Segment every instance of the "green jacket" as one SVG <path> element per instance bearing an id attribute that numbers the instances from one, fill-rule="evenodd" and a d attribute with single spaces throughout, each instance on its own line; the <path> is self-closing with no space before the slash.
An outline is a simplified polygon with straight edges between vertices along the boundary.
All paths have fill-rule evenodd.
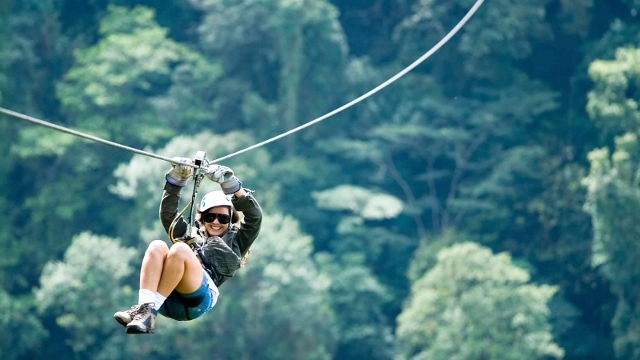
<path id="1" fill-rule="evenodd" d="M 227 231 L 221 238 L 220 244 L 214 245 L 214 258 L 219 259 L 211 264 L 213 268 L 208 271 L 213 270 L 218 286 L 231 277 L 240 266 L 240 261 L 245 255 L 259 234 L 262 221 L 262 209 L 250 190 L 247 195 L 240 198 L 233 196 L 231 200 L 236 211 L 241 211 L 244 216 L 240 229 Z M 171 225 L 178 212 L 181 187 L 173 185 L 167 182 L 164 187 L 159 213 L 161 221 L 168 234 Z M 187 222 L 181 216 L 174 229 L 173 238 L 178 238 L 184 235 L 188 226 Z M 219 237 L 213 237 L 209 240 L 219 240 Z M 201 230 L 200 234 L 207 238 L 205 233 Z"/>

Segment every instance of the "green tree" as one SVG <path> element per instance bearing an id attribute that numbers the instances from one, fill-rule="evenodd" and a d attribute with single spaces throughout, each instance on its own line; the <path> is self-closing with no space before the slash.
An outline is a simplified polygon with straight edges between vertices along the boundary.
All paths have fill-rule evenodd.
<path id="1" fill-rule="evenodd" d="M 516 204 L 518 226 L 514 226 L 514 232 L 505 237 L 504 246 L 512 251 L 516 256 L 525 258 L 536 267 L 532 271 L 533 280 L 556 284 L 559 288 L 558 293 L 550 303 L 551 319 L 554 325 L 554 336 L 559 345 L 565 349 L 566 359 L 581 359 L 585 357 L 606 358 L 613 358 L 612 336 L 609 330 L 611 315 L 611 303 L 615 298 L 611 293 L 607 279 L 591 265 L 593 231 L 589 215 L 583 209 L 587 191 L 580 183 L 588 171 L 579 159 L 572 159 L 574 149 L 565 148 L 566 151 L 552 152 L 540 161 L 540 193 L 533 199 L 527 201 L 523 200 Z M 516 241 L 525 235 L 530 241 Z"/>
<path id="2" fill-rule="evenodd" d="M 612 332 L 619 352 L 634 352 L 634 298 L 631 280 L 623 285 L 607 268 L 635 272 L 631 263 L 613 251 L 598 250 L 591 267 L 592 227 L 588 217 L 618 203 L 633 208 L 633 182 L 604 183 L 608 176 L 589 179 L 618 194 L 582 211 L 588 188 L 578 186 L 588 168 L 587 151 L 614 143 L 613 136 L 632 132 L 617 141 L 626 143 L 637 134 L 637 48 L 639 41 L 638 0 L 538 1 L 494 0 L 486 3 L 456 37 L 410 75 L 350 110 L 265 148 L 224 162 L 240 172 L 246 185 L 256 190 L 267 213 L 294 213 L 302 229 L 313 237 L 314 251 L 323 251 L 319 271 L 333 280 L 326 290 L 336 318 L 334 357 L 383 357 L 388 350 L 387 325 L 400 311 L 407 287 L 406 270 L 412 256 L 409 281 L 414 282 L 437 263 L 436 252 L 462 239 L 475 240 L 529 261 L 532 280 L 561 287 L 549 305 L 556 343 L 566 350 L 566 359 L 612 358 Z M 157 149 L 165 156 L 192 156 L 195 150 L 206 150 L 212 159 L 274 135 L 317 116 L 371 89 L 414 60 L 444 35 L 472 5 L 472 0 L 279 1 L 179 0 L 86 0 L 0 0 L 0 105 L 141 148 Z M 19 331 L 41 322 L 57 341 L 42 345 L 46 338 L 8 332 L 0 352 L 17 341 L 35 348 L 30 352 L 15 351 L 23 358 L 44 357 L 39 351 L 74 356 L 61 339 L 74 339 L 46 313 L 39 319 L 15 319 L 15 313 L 30 312 L 31 294 L 45 263 L 61 259 L 72 238 L 83 230 L 121 238 L 122 245 L 141 247 L 149 240 L 166 236 L 157 221 L 157 201 L 167 163 L 80 141 L 73 137 L 2 117 L 0 124 L 0 179 L 0 211 L 6 216 L 0 227 L 0 288 L 10 297 L 0 301 L 14 313 L 2 317 L 0 324 L 20 324 Z M 208 343 L 206 328 L 217 328 L 213 319 L 185 324 L 163 320 L 158 335 L 142 339 L 123 336 L 117 323 L 106 326 L 118 336 L 108 336 L 92 358 L 103 359 L 134 357 L 181 358 L 194 343 L 191 333 Z M 358 203 L 360 191 L 374 199 L 402 203 L 402 212 L 392 217 L 370 217 Z M 602 238 L 624 243 L 607 214 L 597 213 Z M 317 202 L 313 194 L 337 195 L 333 205 Z M 253 348 L 240 333 L 235 349 Z M 613 149 L 614 156 L 597 154 L 614 164 L 621 149 Z M 54 97 L 56 87 L 69 90 L 64 99 Z M 84 93 L 103 86 L 105 93 Z M 121 101 L 102 106 L 101 99 Z M 612 164 L 609 176 L 621 171 Z M 135 286 L 133 275 L 125 283 Z M 353 198 L 343 195 L 355 189 Z"/>
<path id="3" fill-rule="evenodd" d="M 176 127 L 180 125 L 179 119 L 176 124 L 168 123 L 161 124 L 152 100 L 164 96 L 171 86 L 173 71 L 189 71 L 184 68 L 195 69 L 198 75 L 206 75 L 208 80 L 215 79 L 217 71 L 203 68 L 209 65 L 196 53 L 168 38 L 166 29 L 159 26 L 154 19 L 154 11 L 144 7 L 130 9 L 119 7 L 110 7 L 108 15 L 100 22 L 100 40 L 96 45 L 76 52 L 74 65 L 58 85 L 57 92 L 62 104 L 63 111 L 76 127 L 83 129 L 98 129 L 96 135 L 133 146 L 152 144 L 175 134 Z"/>
<path id="4" fill-rule="evenodd" d="M 405 214 L 413 220 L 415 232 L 418 238 L 425 237 L 429 231 L 438 232 L 446 228 L 463 226 L 471 233 L 497 232 L 512 212 L 510 204 L 519 193 L 519 187 L 536 177 L 535 165 L 544 154 L 543 149 L 532 143 L 519 143 L 515 141 L 534 118 L 556 107 L 555 95 L 545 90 L 540 84 L 522 79 L 520 83 L 485 94 L 482 101 L 472 97 L 449 100 L 438 91 L 439 86 L 431 77 L 410 74 L 396 90 L 375 100 L 377 115 L 365 109 L 361 119 L 366 119 L 381 115 L 388 118 L 387 123 L 354 129 L 349 136 L 335 136 L 321 143 L 322 149 L 331 155 L 345 159 L 344 166 L 366 166 L 366 173 L 357 177 L 358 185 L 382 186 L 405 202 Z M 526 96 L 529 91 L 537 95 Z M 430 88 L 428 92 L 419 89 Z"/>
<path id="5" fill-rule="evenodd" d="M 62 49 L 66 43 L 60 32 L 60 26 L 57 16 L 59 12 L 60 1 L 7 0 L 0 5 L 0 84 L 0 106 L 34 115 L 55 113 L 57 102 L 51 94 L 53 90 L 53 84 L 51 80 L 59 75 L 59 67 L 64 56 Z M 29 247 L 29 241 L 24 241 L 23 226 L 30 213 L 24 208 L 25 199 L 31 192 L 33 174 L 25 175 L 26 162 L 16 151 L 17 141 L 23 133 L 29 132 L 32 128 L 21 127 L 17 120 L 3 115 L 0 125 L 1 150 L 4 155 L 0 162 L 1 184 L 5 191 L 0 197 L 0 208 L 6 216 L 0 228 L 0 244 L 6 249 L 0 257 L 0 285 L 12 295 L 27 294 L 34 283 L 41 266 L 35 264 L 39 255 L 31 255 L 31 259 L 23 255 L 27 252 L 34 253 Z M 33 147 L 33 142 L 24 147 Z"/>
<path id="6" fill-rule="evenodd" d="M 502 0 L 497 4 L 481 8 L 455 38 L 414 72 L 406 77 L 390 91 L 376 98 L 375 112 L 363 110 L 360 119 L 379 118 L 387 119 L 384 124 L 360 125 L 358 132 L 349 137 L 363 138 L 370 144 L 360 150 L 375 163 L 381 172 L 387 174 L 385 188 L 393 186 L 407 203 L 408 215 L 413 216 L 418 237 L 424 237 L 426 230 L 438 232 L 449 227 L 461 227 L 468 233 L 493 238 L 514 214 L 512 205 L 520 194 L 527 193 L 521 188 L 534 181 L 537 173 L 535 165 L 546 154 L 543 149 L 525 134 L 532 124 L 558 108 L 558 95 L 541 82 L 533 80 L 518 67 L 518 62 L 532 53 L 533 43 L 550 37 L 550 27 L 545 21 L 545 1 L 536 3 Z M 417 58 L 446 34 L 473 2 L 469 1 L 440 2 L 425 0 L 414 2 L 410 12 L 396 28 L 395 41 L 399 45 L 398 56 L 391 65 L 382 69 L 387 72 Z M 455 61 L 458 71 L 451 71 L 451 61 Z M 360 136 L 363 127 L 371 130 Z M 426 214 L 421 219 L 415 214 Z"/>
<path id="7" fill-rule="evenodd" d="M 7 77 L 9 61 L 8 61 L 10 50 L 5 46 L 0 49 L 0 104 L 4 103 L 3 98 L 7 89 L 9 79 Z M 10 16 L 8 2 L 9 1 L 1 3 L 0 8 L 0 39 L 5 44 L 10 43 L 11 34 L 10 33 L 9 20 Z"/>
<path id="8" fill-rule="evenodd" d="M 116 325 L 112 317 L 113 311 L 130 305 L 126 298 L 131 296 L 131 288 L 124 284 L 123 280 L 133 272 L 133 260 L 137 254 L 134 249 L 121 247 L 116 240 L 102 236 L 97 236 L 87 232 L 74 237 L 62 261 L 51 261 L 45 265 L 36 294 L 38 309 L 44 318 L 52 317 L 62 330 L 51 336 L 52 346 L 57 347 L 59 342 L 68 345 L 76 356 L 87 358 L 101 350 L 105 341 L 114 333 L 110 330 Z"/>
<path id="9" fill-rule="evenodd" d="M 219 58 L 228 74 L 241 82 L 233 82 L 236 92 L 227 95 L 229 109 L 237 111 L 224 118 L 236 119 L 236 123 L 249 125 L 259 137 L 270 136 L 292 128 L 331 110 L 338 104 L 341 86 L 339 79 L 346 63 L 347 46 L 335 7 L 325 0 L 319 1 L 304 0 L 300 1 L 268 0 L 253 1 L 197 0 L 197 4 L 206 14 L 200 28 L 201 42 L 207 54 Z M 334 131 L 314 129 L 298 135 L 301 141 L 292 136 L 284 140 L 284 149 L 290 156 L 305 146 L 304 140 Z M 276 107 L 277 115 L 269 116 L 269 108 L 264 102 Z M 237 114 L 245 115 L 239 119 Z"/>
<path id="10" fill-rule="evenodd" d="M 588 189 L 588 201 L 585 207 L 592 217 L 594 231 L 593 254 L 592 264 L 610 281 L 613 292 L 618 299 L 615 315 L 611 323 L 615 337 L 614 345 L 617 357 L 621 359 L 640 357 L 640 344 L 636 336 L 640 328 L 638 301 L 640 294 L 636 286 L 640 278 L 640 267 L 636 260 L 640 253 L 640 247 L 637 242 L 640 231 L 633 214 L 640 210 L 640 185 L 638 177 L 640 153 L 640 145 L 636 134 L 629 133 L 616 138 L 615 150 L 612 155 L 606 147 L 592 151 L 589 156 L 591 166 L 590 175 L 583 180 Z"/>
<path id="11" fill-rule="evenodd" d="M 10 360 L 18 359 L 37 356 L 37 349 L 44 343 L 48 335 L 36 313 L 32 297 L 26 298 L 15 298 L 1 289 L 0 292 L 0 306 L 3 310 L 0 316 L 0 331 L 3 335 L 0 339 L 0 358 Z"/>
<path id="12" fill-rule="evenodd" d="M 336 256 L 326 253 L 322 253 L 317 256 L 323 272 L 332 279 L 329 290 L 331 303 L 336 315 L 339 337 L 339 342 L 334 359 L 390 359 L 393 355 L 393 348 L 394 342 L 392 321 L 385 315 L 384 308 L 394 297 L 390 294 L 388 288 L 382 285 L 365 260 L 363 255 L 357 251 L 353 250 Z"/>
<path id="13" fill-rule="evenodd" d="M 589 70 L 589 76 L 594 82 L 594 89 L 589 92 L 587 108 L 589 114 L 601 127 L 614 134 L 619 134 L 627 131 L 640 132 L 640 49 L 632 48 L 620 48 L 616 51 L 615 60 L 597 60 L 591 63 Z"/>
<path id="14" fill-rule="evenodd" d="M 478 85 L 482 82 L 469 81 L 482 79 L 488 82 L 507 84 L 512 81 L 508 75 L 516 70 L 514 60 L 527 58 L 531 53 L 535 42 L 551 38 L 550 28 L 545 19 L 546 14 L 545 5 L 551 0 L 545 0 L 534 2 L 524 2 L 517 0 L 499 0 L 490 4 L 485 4 L 461 30 L 457 36 L 439 52 L 439 56 L 430 59 L 422 69 L 429 69 L 444 86 L 457 92 L 464 91 L 470 84 Z M 396 29 L 395 39 L 399 46 L 398 61 L 412 61 L 443 37 L 456 24 L 475 1 L 461 0 L 442 2 L 431 0 L 420 0 L 414 2 L 410 12 Z M 450 60 L 456 58 L 456 66 L 460 71 L 451 72 Z"/>
<path id="15" fill-rule="evenodd" d="M 389 242 L 397 243 L 396 239 L 385 236 L 384 227 L 374 225 L 386 220 L 393 219 L 400 215 L 403 209 L 403 204 L 397 197 L 381 192 L 372 191 L 358 186 L 348 185 L 340 185 L 333 188 L 321 191 L 312 192 L 311 196 L 315 199 L 318 208 L 335 212 L 339 215 L 335 216 L 336 226 L 336 233 L 340 236 L 332 245 L 332 251 L 337 254 L 356 253 L 364 255 L 367 263 L 372 266 L 383 254 L 385 247 L 390 246 Z"/>
<path id="16" fill-rule="evenodd" d="M 414 240 L 391 225 L 401 216 L 405 205 L 399 198 L 382 191 L 364 188 L 359 186 L 342 184 L 322 191 L 311 192 L 311 196 L 315 199 L 318 209 L 329 213 L 328 217 L 321 222 L 336 224 L 333 234 L 325 245 L 328 252 L 336 255 L 338 264 L 353 257 L 363 260 L 362 265 L 369 268 L 377 281 L 385 287 L 385 291 L 393 298 L 402 298 L 405 294 L 407 284 L 404 280 L 405 264 L 409 261 L 409 257 L 415 246 Z M 390 324 L 395 315 L 389 316 L 389 308 L 396 309 L 398 303 L 388 302 L 385 306 L 385 316 Z M 343 264 L 346 269 L 351 268 L 350 262 Z M 377 308 L 372 305 L 372 309 Z"/>
<path id="17" fill-rule="evenodd" d="M 57 85 L 63 111 L 67 116 L 66 124 L 78 130 L 95 129 L 94 135 L 135 147 L 149 146 L 174 134 L 181 125 L 181 121 L 158 117 L 154 99 L 165 99 L 177 74 L 195 74 L 210 78 L 217 76 L 216 67 L 197 54 L 167 38 L 167 31 L 155 23 L 152 10 L 140 7 L 132 9 L 112 7 L 100 26 L 101 39 L 95 46 L 77 51 L 75 64 Z M 26 127 L 20 129 L 11 146 L 12 154 L 17 157 L 9 171 L 16 171 L 19 177 L 26 173 L 39 175 L 26 177 L 20 182 L 21 188 L 13 196 L 16 203 L 23 204 L 12 216 L 13 236 L 7 242 L 15 250 L 8 268 L 20 263 L 27 269 L 10 281 L 22 289 L 29 288 L 35 281 L 45 262 L 62 254 L 73 236 L 84 229 L 107 235 L 117 235 L 114 230 L 126 223 L 127 202 L 112 196 L 104 196 L 113 181 L 112 173 L 119 162 L 128 160 L 129 153 L 120 150 L 116 151 L 101 144 L 91 144 L 72 136 L 41 127 Z M 56 232 L 44 232 L 39 239 L 40 245 L 48 251 L 32 252 L 22 240 L 31 228 L 52 228 Z M 170 123 L 162 123 L 161 119 L 167 119 Z"/>
<path id="18" fill-rule="evenodd" d="M 436 265 L 412 284 L 411 295 L 398 319 L 398 348 L 397 359 L 538 359 L 545 356 L 559 358 L 563 357 L 563 350 L 554 343 L 548 318 L 549 312 L 547 303 L 556 291 L 556 287 L 531 284 L 528 272 L 514 265 L 507 253 L 494 254 L 488 249 L 473 243 L 464 242 L 439 251 Z"/>
<path id="19" fill-rule="evenodd" d="M 24 111 L 34 115 L 55 113 L 57 106 L 56 98 L 51 96 L 53 90 L 53 78 L 60 76 L 60 68 L 65 59 L 64 48 L 68 41 L 61 33 L 61 27 L 58 17 L 60 10 L 60 1 L 52 0 L 37 1 L 33 0 L 6 0 L 0 7 L 0 13 L 4 13 L 5 17 L 0 19 L 0 37 L 9 36 L 2 43 L 0 66 L 3 74 L 0 79 L 3 94 L 1 99 L 5 106 L 15 110 Z"/>
<path id="20" fill-rule="evenodd" d="M 390 264 L 394 262 L 402 262 L 402 258 L 411 242 L 382 225 L 396 218 L 402 212 L 403 204 L 399 199 L 391 195 L 351 185 L 340 185 L 333 188 L 311 193 L 319 209 L 331 211 L 334 215 L 326 223 L 336 223 L 336 238 L 332 240 L 329 249 L 332 255 L 326 253 L 321 255 L 325 271 L 333 279 L 331 289 L 331 298 L 340 326 L 340 344 L 336 358 L 359 359 L 387 359 L 392 356 L 391 343 L 393 339 L 390 327 L 393 322 L 387 311 L 392 299 L 399 297 L 404 284 L 397 282 L 398 271 L 404 267 Z"/>
<path id="21" fill-rule="evenodd" d="M 616 51 L 615 59 L 594 61 L 589 68 L 589 75 L 594 82 L 594 88 L 588 95 L 587 110 L 594 121 L 608 134 L 624 134 L 616 137 L 613 151 L 606 148 L 597 149 L 589 153 L 590 173 L 583 181 L 588 190 L 586 209 L 591 216 L 594 229 L 594 236 L 592 264 L 611 282 L 611 289 L 618 299 L 615 315 L 611 322 L 615 338 L 614 347 L 618 358 L 631 358 L 640 356 L 640 343 L 635 336 L 640 328 L 640 324 L 637 320 L 640 309 L 635 305 L 640 297 L 640 293 L 635 290 L 640 271 L 634 259 L 640 251 L 639 247 L 635 245 L 635 237 L 639 233 L 632 215 L 640 203 L 637 174 L 640 155 L 637 136 L 640 132 L 640 109 L 638 103 L 640 96 L 640 50 L 633 48 L 620 48 Z"/>

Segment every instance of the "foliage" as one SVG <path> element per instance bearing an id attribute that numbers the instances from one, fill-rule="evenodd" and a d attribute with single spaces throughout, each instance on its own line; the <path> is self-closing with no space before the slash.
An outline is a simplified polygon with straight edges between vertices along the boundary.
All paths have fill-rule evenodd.
<path id="1" fill-rule="evenodd" d="M 35 115 L 55 113 L 57 101 L 51 94 L 54 88 L 54 81 L 60 74 L 60 67 L 65 59 L 64 48 L 70 44 L 66 37 L 61 34 L 61 27 L 58 20 L 60 1 L 56 0 L 6 0 L 0 7 L 0 32 L 9 37 L 2 44 L 0 67 L 3 74 L 0 79 L 4 84 L 3 88 L 5 92 L 1 100 L 7 105 L 11 104 L 12 108 L 30 112 Z M 6 75 L 5 81 L 1 80 Z"/>
<path id="2" fill-rule="evenodd" d="M 0 103 L 3 103 L 3 95 L 6 90 L 8 79 L 6 75 L 9 61 L 8 60 L 10 51 L 4 46 L 0 51 L 0 72 Z M 9 43 L 8 39 L 10 38 L 10 35 L 8 23 L 9 14 L 8 9 L 8 2 L 4 2 L 0 7 L 0 39 L 5 43 Z"/>
<path id="3" fill-rule="evenodd" d="M 588 74 L 595 83 L 595 87 L 588 95 L 589 101 L 587 107 L 590 116 L 595 120 L 605 129 L 617 133 L 624 131 L 631 131 L 636 132 L 640 131 L 640 49 L 628 48 L 621 48 L 616 51 L 615 60 L 597 60 L 591 63 Z"/>
<path id="4" fill-rule="evenodd" d="M 40 286 L 36 291 L 38 309 L 41 314 L 55 318 L 57 325 L 69 333 L 69 338 L 52 337 L 52 341 L 66 343 L 77 354 L 86 357 L 103 348 L 103 339 L 110 335 L 113 322 L 111 314 L 104 310 L 130 306 L 124 297 L 132 290 L 122 285 L 121 281 L 133 272 L 132 260 L 137 253 L 132 248 L 123 248 L 113 239 L 88 233 L 82 233 L 75 237 L 66 252 L 63 261 L 48 262 L 44 267 L 40 281 Z"/>
<path id="5" fill-rule="evenodd" d="M 38 348 L 44 341 L 48 335 L 45 329 L 37 315 L 32 299 L 25 299 L 13 298 L 10 294 L 0 290 L 0 306 L 3 310 L 0 316 L 0 331 L 3 335 L 0 339 L 0 358 L 10 360 L 19 359 L 25 356 L 33 356 L 34 348 Z"/>
<path id="6" fill-rule="evenodd" d="M 639 295 L 636 285 L 639 280 L 640 268 L 636 260 L 640 253 L 640 248 L 637 244 L 637 238 L 640 234 L 640 227 L 628 215 L 640 210 L 640 192 L 638 186 L 638 160 L 640 156 L 637 135 L 629 133 L 616 139 L 616 151 L 611 155 L 606 148 L 595 150 L 590 154 L 591 170 L 584 182 L 589 191 L 587 209 L 592 217 L 594 232 L 593 255 L 592 264 L 598 268 L 611 283 L 612 290 L 618 297 L 616 314 L 612 321 L 613 328 L 616 339 L 614 343 L 618 358 L 632 358 L 640 355 L 640 343 L 635 339 L 640 323 L 636 320 L 640 311 L 636 305 Z"/>
<path id="7" fill-rule="evenodd" d="M 442 249 L 451 247 L 458 242 L 460 238 L 467 238 L 451 229 L 444 231 L 437 237 L 432 238 L 427 241 L 423 241 L 414 252 L 409 265 L 407 273 L 407 277 L 412 284 L 422 277 L 437 264 L 437 255 Z"/>
<path id="8" fill-rule="evenodd" d="M 555 95 L 542 89 L 533 81 L 524 86 L 521 81 L 519 89 L 511 87 L 496 91 L 479 92 L 485 101 L 461 98 L 450 100 L 431 90 L 429 94 L 418 90 L 431 84 L 428 78 L 417 76 L 410 77 L 399 91 L 380 96 L 377 105 L 392 114 L 389 122 L 365 131 L 357 129 L 348 138 L 339 136 L 323 141 L 322 148 L 329 153 L 343 158 L 350 163 L 375 165 L 362 170 L 369 176 L 359 179 L 362 184 L 370 184 L 383 187 L 405 201 L 405 213 L 413 218 L 417 235 L 422 238 L 428 230 L 437 232 L 450 227 L 467 226 L 474 231 L 484 231 L 509 216 L 508 202 L 501 206 L 500 201 L 516 193 L 520 179 L 536 177 L 534 164 L 544 155 L 539 147 L 513 143 L 510 139 L 518 134 L 535 118 L 555 107 Z M 488 215 L 494 218 L 479 220 L 485 224 L 484 228 L 471 228 L 469 216 Z M 514 105 L 524 95 L 519 93 L 528 86 L 539 95 Z"/>
<path id="9" fill-rule="evenodd" d="M 396 198 L 387 194 L 377 193 L 372 193 L 366 189 L 355 186 L 346 185 L 342 185 L 332 189 L 310 194 L 316 199 L 319 208 L 334 210 L 343 210 L 354 214 L 362 220 L 379 220 L 397 217 L 402 210 L 402 203 Z"/>
<path id="10" fill-rule="evenodd" d="M 387 359 L 392 357 L 394 339 L 391 326 L 384 313 L 384 306 L 393 298 L 388 289 L 379 282 L 364 261 L 363 256 L 356 252 L 350 252 L 336 258 L 327 253 L 318 254 L 318 260 L 324 273 L 332 279 L 329 291 L 333 309 L 336 313 L 336 317 L 340 333 L 339 344 L 335 358 L 348 358 Z"/>
<path id="11" fill-rule="evenodd" d="M 638 0 L 537 1 L 487 0 L 455 37 L 417 68 L 373 96 L 319 124 L 222 162 L 236 170 L 244 185 L 256 191 L 269 222 L 248 265 L 227 285 L 213 314 L 195 322 L 179 323 L 161 319 L 155 337 L 127 337 L 108 316 L 135 299 L 136 273 L 116 278 L 65 257 L 77 237 L 103 238 L 126 254 L 165 234 L 157 220 L 157 208 L 167 162 L 88 141 L 6 116 L 0 116 L 0 210 L 5 217 L 0 226 L 0 301 L 8 311 L 0 319 L 5 335 L 0 342 L 0 357 L 41 358 L 54 354 L 66 358 L 210 358 L 212 353 L 237 358 L 392 358 L 392 349 L 404 344 L 394 320 L 410 308 L 410 288 L 438 267 L 437 253 L 462 241 L 475 241 L 512 256 L 513 263 L 524 264 L 533 282 L 558 286 L 547 310 L 554 340 L 570 360 L 614 358 L 634 357 L 637 295 L 634 282 L 639 270 L 631 262 L 634 217 L 638 87 Z M 475 1 L 214 0 L 0 0 L 0 106 L 166 157 L 191 155 L 201 149 L 213 160 L 277 135 L 339 107 L 384 82 L 428 50 L 461 19 Z M 35 312 L 34 292 L 44 293 L 45 266 L 69 277 L 98 282 L 115 290 L 76 285 L 89 305 L 72 308 L 76 296 L 48 287 L 47 311 Z M 480 299 L 462 321 L 473 322 L 486 311 Z M 127 303 L 97 306 L 112 296 Z M 205 180 L 200 195 L 216 186 Z M 191 186 L 183 190 L 183 204 L 188 203 Z M 579 186 L 591 164 L 585 187 Z M 85 270 L 76 273 L 67 262 Z M 491 330 L 505 331 L 502 322 Z"/>
<path id="12" fill-rule="evenodd" d="M 532 53 L 535 41 L 543 41 L 551 37 L 549 25 L 545 20 L 545 5 L 551 1 L 524 2 L 516 0 L 499 0 L 491 6 L 481 8 L 461 31 L 455 40 L 444 51 L 448 56 L 433 59 L 427 65 L 438 78 L 442 79 L 443 85 L 463 92 L 465 84 L 475 84 L 469 80 L 477 78 L 496 83 L 509 83 L 508 75 L 515 70 L 507 65 L 515 59 L 523 59 Z M 475 1 L 465 0 L 442 2 L 430 0 L 419 0 L 413 5 L 412 10 L 396 29 L 395 39 L 400 48 L 399 57 L 407 61 L 415 58 L 426 51 L 422 47 L 431 46 L 443 37 L 462 17 Z M 455 57 L 460 71 L 450 72 L 447 62 Z M 452 77 L 461 81 L 446 81 Z"/>
<path id="13" fill-rule="evenodd" d="M 583 182 L 588 190 L 586 208 L 592 218 L 594 233 L 592 264 L 610 281 L 612 291 L 617 297 L 618 302 L 615 315 L 611 323 L 615 337 L 614 346 L 618 358 L 640 357 L 640 343 L 633 334 L 637 333 L 640 324 L 635 320 L 640 309 L 635 305 L 640 295 L 635 289 L 640 268 L 634 260 L 640 250 L 636 245 L 636 238 L 639 230 L 629 214 L 634 214 L 640 203 L 640 194 L 638 190 L 638 160 L 640 156 L 637 137 L 640 129 L 638 125 L 640 118 L 638 83 L 640 85 L 640 68 L 638 62 L 640 51 L 633 48 L 621 48 L 616 51 L 616 58 L 612 60 L 598 60 L 591 63 L 589 74 L 595 83 L 594 88 L 589 94 L 588 110 L 591 117 L 606 131 L 616 134 L 624 133 L 614 138 L 615 149 L 611 151 L 607 147 L 594 150 L 589 154 L 590 172 Z"/>
<path id="14" fill-rule="evenodd" d="M 241 88 L 234 86 L 239 92 L 235 94 L 226 94 L 222 97 L 236 97 L 235 104 L 228 104 L 237 111 L 223 116 L 237 123 L 252 127 L 262 137 L 291 129 L 303 122 L 310 120 L 338 105 L 340 82 L 334 74 L 341 71 L 346 62 L 347 51 L 345 38 L 335 8 L 325 0 L 306 0 L 296 1 L 280 0 L 240 1 L 218 0 L 193 0 L 206 14 L 199 30 L 202 45 L 207 53 L 220 59 L 227 73 L 247 84 Z M 304 145 L 291 137 L 284 140 L 289 155 L 293 155 L 296 144 Z M 263 112 L 269 112 L 272 103 L 279 113 L 274 116 L 251 116 Z M 301 135 L 302 139 L 310 139 L 321 130 L 313 129 Z M 263 130 L 272 130 L 269 134 Z"/>
<path id="15" fill-rule="evenodd" d="M 189 51 L 185 46 L 168 39 L 166 29 L 159 27 L 153 18 L 154 14 L 152 10 L 142 7 L 131 9 L 111 6 L 109 14 L 102 20 L 100 28 L 101 41 L 94 46 L 77 52 L 75 58 L 75 65 L 58 85 L 57 92 L 65 112 L 81 128 L 100 129 L 96 135 L 133 145 L 143 143 L 153 143 L 172 135 L 171 127 L 161 126 L 157 123 L 158 117 L 150 100 L 165 93 L 171 84 L 172 74 L 179 65 L 196 67 L 205 61 L 196 54 Z"/>
<path id="16" fill-rule="evenodd" d="M 547 302 L 557 290 L 554 286 L 529 284 L 529 276 L 526 271 L 513 265 L 509 255 L 504 253 L 493 255 L 490 250 L 473 243 L 461 243 L 439 251 L 437 264 L 422 277 L 413 283 L 411 296 L 398 319 L 398 359 L 446 359 L 450 358 L 469 359 L 497 358 L 506 359 L 536 359 L 546 356 L 561 358 L 564 351 L 553 342 L 549 323 Z"/>

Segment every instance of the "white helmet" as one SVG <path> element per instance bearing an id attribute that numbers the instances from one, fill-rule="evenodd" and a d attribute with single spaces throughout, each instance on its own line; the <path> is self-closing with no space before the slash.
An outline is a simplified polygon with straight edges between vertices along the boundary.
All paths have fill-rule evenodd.
<path id="1" fill-rule="evenodd" d="M 233 208 L 233 206 L 229 195 L 225 195 L 221 190 L 215 190 L 217 191 L 212 191 L 206 194 L 202 199 L 200 203 L 200 211 L 205 212 L 213 207 L 220 206 L 227 206 Z"/>

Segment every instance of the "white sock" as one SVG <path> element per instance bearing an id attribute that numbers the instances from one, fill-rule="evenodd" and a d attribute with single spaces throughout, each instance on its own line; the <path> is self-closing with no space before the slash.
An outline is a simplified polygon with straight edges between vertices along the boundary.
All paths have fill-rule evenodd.
<path id="1" fill-rule="evenodd" d="M 166 299 L 167 298 L 157 292 L 155 292 L 155 295 L 154 308 L 157 312 L 162 305 Z"/>
<path id="2" fill-rule="evenodd" d="M 153 291 L 146 289 L 140 289 L 139 292 L 139 297 L 138 304 L 154 303 L 155 299 L 155 296 Z"/>

